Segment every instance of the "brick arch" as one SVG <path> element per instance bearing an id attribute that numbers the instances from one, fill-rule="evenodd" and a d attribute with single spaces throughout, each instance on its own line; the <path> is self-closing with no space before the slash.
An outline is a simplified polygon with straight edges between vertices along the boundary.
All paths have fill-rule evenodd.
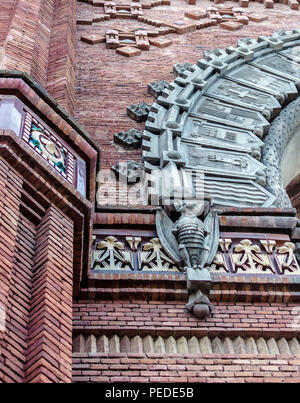
<path id="1" fill-rule="evenodd" d="M 300 34 L 298 30 L 274 32 L 270 37 L 261 36 L 256 40 L 248 38 L 240 39 L 235 47 L 229 47 L 225 50 L 215 49 L 206 53 L 206 59 L 200 59 L 196 65 L 185 64 L 183 69 L 178 69 L 178 76 L 162 92 L 153 105 L 145 125 L 142 147 L 150 204 L 156 199 L 156 204 L 165 198 L 163 194 L 158 194 L 147 174 L 159 169 L 163 182 L 171 175 L 184 188 L 187 182 L 185 176 L 188 171 L 200 169 L 205 173 L 205 192 L 212 194 L 215 204 L 223 206 L 244 207 L 290 207 L 291 205 L 281 182 L 279 167 L 281 156 L 277 155 L 275 165 L 272 159 L 278 145 L 278 128 L 282 123 L 282 119 L 287 120 L 290 134 L 285 137 L 284 143 L 298 124 L 297 113 L 298 101 L 293 102 L 297 97 L 300 84 Z M 194 190 L 198 186 L 193 182 Z"/>

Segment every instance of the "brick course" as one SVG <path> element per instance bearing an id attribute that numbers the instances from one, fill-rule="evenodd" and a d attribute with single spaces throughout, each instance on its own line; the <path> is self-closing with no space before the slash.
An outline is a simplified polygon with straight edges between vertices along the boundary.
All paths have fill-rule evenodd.
<path id="1" fill-rule="evenodd" d="M 110 301 L 99 300 L 95 303 L 82 303 L 74 304 L 73 311 L 73 327 L 76 333 L 82 333 L 112 334 L 116 331 L 121 335 L 136 334 L 157 336 L 161 335 L 178 337 L 183 336 L 187 337 L 195 335 L 198 337 L 207 335 L 213 337 L 220 335 L 231 337 L 237 336 L 274 337 L 294 337 L 298 335 L 298 329 L 292 326 L 297 317 L 297 304 L 255 303 L 217 303 L 213 301 L 215 307 L 212 316 L 200 321 L 191 314 L 184 312 L 185 301 L 175 301 Z"/>
<path id="2" fill-rule="evenodd" d="M 217 382 L 228 383 L 236 382 L 241 383 L 268 383 L 273 382 L 284 383 L 289 382 L 298 383 L 300 379 L 299 366 L 299 360 L 291 359 L 287 357 L 284 359 L 279 356 L 266 356 L 258 359 L 255 355 L 251 357 L 239 358 L 232 356 L 213 355 L 187 357 L 170 355 L 158 355 L 154 358 L 148 358 L 151 354 L 146 354 L 142 357 L 128 359 L 121 355 L 114 361 L 122 363 L 114 367 L 113 358 L 108 355 L 106 359 L 96 354 L 88 357 L 81 354 L 73 354 L 73 382 L 116 382 L 120 381 L 129 382 L 188 382 L 215 383 Z M 146 363 L 147 370 L 145 370 L 145 363 Z"/>

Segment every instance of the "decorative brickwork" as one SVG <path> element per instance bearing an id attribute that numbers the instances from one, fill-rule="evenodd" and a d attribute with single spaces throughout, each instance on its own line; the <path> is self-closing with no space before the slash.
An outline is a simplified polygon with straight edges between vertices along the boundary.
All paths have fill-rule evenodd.
<path id="1" fill-rule="evenodd" d="M 0 96 L 0 194 L 1 206 L 0 247 L 2 254 L 0 305 L 0 359 L 1 365 L 0 382 L 71 383 L 72 357 L 72 304 L 73 298 L 79 290 L 83 264 L 89 263 L 90 257 L 84 250 L 89 251 L 91 235 L 89 231 L 93 208 L 87 197 L 90 190 L 81 191 L 88 186 L 85 164 L 93 166 L 92 153 L 96 161 L 97 152 L 90 143 L 86 149 L 91 151 L 90 157 L 81 149 L 85 141 L 70 125 L 69 133 L 75 143 L 70 142 L 64 132 L 68 133 L 63 111 L 58 108 L 54 113 L 48 94 L 44 92 L 42 100 L 33 89 L 39 91 L 30 79 L 31 89 L 20 77 L 0 79 L 2 91 L 8 81 L 10 90 L 15 89 L 14 95 Z M 69 155 L 75 157 L 70 165 L 71 169 L 68 174 Z M 51 114 L 56 124 L 50 129 L 48 124 L 51 120 Z M 22 93 L 24 105 L 15 95 Z M 32 101 L 36 106 L 35 110 L 38 114 L 32 112 Z M 78 177 L 82 181 L 78 188 Z M 45 117 L 46 112 L 50 120 Z"/>
<path id="2" fill-rule="evenodd" d="M 21 1 L 5 1 L 1 9 L 0 34 L 0 45 L 3 45 L 3 58 L 0 57 L 0 65 L 2 69 L 13 70 L 18 70 L 29 74 L 53 96 L 69 112 L 73 114 L 75 86 L 75 39 L 76 17 L 76 0 L 65 0 L 61 1 L 53 0 L 35 0 L 29 1 L 23 0 Z"/>
<path id="3" fill-rule="evenodd" d="M 299 274 L 300 226 L 295 209 L 274 207 L 272 185 L 262 192 L 268 178 L 259 159 L 264 154 L 270 158 L 269 171 L 274 162 L 263 144 L 273 142 L 269 123 L 277 124 L 273 118 L 283 109 L 292 123 L 297 123 L 290 110 L 299 91 L 299 69 L 296 42 L 299 38 L 298 3 L 294 0 L 282 3 L 241 0 L 235 4 L 243 8 L 215 7 L 207 0 L 196 5 L 194 0 L 146 0 L 127 5 L 101 0 L 2 0 L 0 20 L 0 202 L 0 383 L 153 382 L 299 382 L 300 363 L 299 312 L 300 278 Z M 219 248 L 210 268 L 210 299 L 214 309 L 209 317 L 199 319 L 185 309 L 189 295 L 186 272 L 172 259 L 168 245 L 159 240 L 157 205 L 149 202 L 148 196 L 138 180 L 148 171 L 141 168 L 144 162 L 163 168 L 174 158 L 181 174 L 186 163 L 196 164 L 204 148 L 214 148 L 214 152 L 207 152 L 206 166 L 217 166 L 218 172 L 209 183 L 207 193 L 223 200 L 216 223 L 220 229 Z M 231 188 L 221 178 L 243 168 L 254 187 L 241 189 L 237 174 Z M 299 214 L 299 176 L 287 186 L 287 192 Z M 198 142 L 197 151 L 186 160 L 180 155 L 182 140 L 189 144 Z M 198 94 L 200 103 L 193 112 L 201 117 L 190 116 L 184 133 L 180 124 Z M 247 129 L 229 121 L 229 112 L 235 117 L 248 116 Z M 227 109 L 221 123 L 215 115 L 226 104 L 237 109 Z M 172 226 L 179 217 L 179 212 L 166 208 Z M 250 201 L 249 207 L 231 201 L 239 195 Z M 111 167 L 115 168 L 122 181 L 115 183 Z M 168 185 L 174 169 L 164 175 Z M 287 27 L 291 30 L 269 35 Z M 141 163 L 141 140 L 144 154 Z"/>
<path id="4" fill-rule="evenodd" d="M 99 382 L 109 383 L 114 382 L 173 383 L 177 382 L 200 383 L 265 383 L 299 383 L 299 359 L 284 355 L 271 355 L 267 354 L 262 357 L 254 354 L 239 354 L 238 357 L 232 354 L 219 355 L 207 354 L 203 356 L 195 354 L 189 355 L 179 358 L 176 354 L 168 355 L 157 353 L 144 355 L 135 353 L 126 355 L 116 353 L 111 355 L 106 353 L 88 357 L 83 354 L 74 354 L 73 363 L 73 382 Z"/>
<path id="5" fill-rule="evenodd" d="M 74 337 L 73 344 L 73 353 L 90 353 L 94 354 L 101 353 L 137 353 L 146 354 L 150 353 L 177 354 L 200 354 L 204 355 L 209 354 L 234 354 L 238 356 L 239 354 L 274 355 L 282 354 L 291 356 L 296 355 L 300 355 L 300 346 L 299 341 L 295 337 L 289 340 L 283 337 L 277 340 L 273 336 L 266 339 L 262 337 L 257 338 L 249 337 L 247 338 L 239 336 L 235 338 L 226 337 L 222 338 L 217 337 L 211 338 L 205 336 L 198 338 L 194 336 L 188 337 L 183 336 L 176 338 L 172 336 L 166 337 L 139 336 L 139 335 L 128 337 L 129 336 L 108 335 L 96 336 L 92 334 L 85 336 L 81 334 Z"/>
<path id="6" fill-rule="evenodd" d="M 71 339 L 72 323 L 72 314 L 70 308 L 72 304 L 72 281 L 73 253 L 73 223 L 54 208 L 50 207 L 37 228 L 36 237 L 36 251 L 33 262 L 32 297 L 30 303 L 31 307 L 29 316 L 28 343 L 26 370 L 26 382 L 71 382 L 71 357 L 72 343 Z M 55 330 L 52 325 L 56 323 Z"/>
<path id="7" fill-rule="evenodd" d="M 213 318 L 206 319 L 204 323 L 193 317 L 182 313 L 182 306 L 176 302 L 146 302 L 133 301 L 129 304 L 118 300 L 112 304 L 106 304 L 103 300 L 102 311 L 97 314 L 98 304 L 79 304 L 74 306 L 74 325 L 76 332 L 73 347 L 73 382 L 107 382 L 111 381 L 140 382 L 299 382 L 299 341 L 291 327 L 296 314 L 295 305 L 279 304 L 250 304 L 226 303 L 218 304 Z M 101 322 L 101 333 L 92 334 L 99 326 Z M 85 337 L 78 329 L 86 331 Z M 118 333 L 113 333 L 113 329 L 118 329 Z M 84 321 L 85 327 L 79 326 Z"/>
<path id="8" fill-rule="evenodd" d="M 22 180 L 20 176 L 0 157 L 0 198 L 1 214 L 0 241 L 1 254 L 0 267 L 1 288 L 0 299 L 1 308 L 0 355 L 1 365 L 0 382 L 22 382 L 24 379 L 24 373 L 25 351 L 27 346 L 26 341 L 27 335 L 26 330 L 30 296 L 29 290 L 31 273 L 27 270 L 20 270 L 20 266 L 16 262 L 16 250 L 18 242 L 18 225 L 20 217 L 20 211 Z M 19 307 L 19 301 L 24 308 Z"/>

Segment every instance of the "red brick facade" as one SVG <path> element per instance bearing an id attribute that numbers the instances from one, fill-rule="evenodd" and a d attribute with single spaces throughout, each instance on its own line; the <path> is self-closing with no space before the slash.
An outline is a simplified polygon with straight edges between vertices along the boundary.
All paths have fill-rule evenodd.
<path id="1" fill-rule="evenodd" d="M 143 130 L 144 124 L 131 121 L 125 112 L 128 105 L 144 101 L 151 104 L 155 101 L 147 92 L 147 84 L 153 81 L 173 81 L 172 66 L 176 63 L 189 62 L 196 63 L 206 49 L 231 47 L 241 37 L 258 37 L 286 27 L 299 28 L 300 13 L 282 2 L 275 3 L 273 9 L 267 10 L 263 3 L 250 2 L 249 9 L 269 18 L 259 24 L 252 21 L 233 33 L 216 25 L 189 30 L 181 35 L 171 30 L 165 38 L 173 40 L 167 48 L 152 46 L 137 57 L 127 58 L 106 47 L 102 40 L 94 45 L 81 40 L 81 35 L 96 34 L 102 37 L 107 29 L 125 29 L 128 25 L 154 29 L 154 20 L 165 17 L 173 21 L 184 18 L 184 13 L 198 7 L 179 0 L 166 1 L 157 7 L 145 6 L 143 15 L 150 20 L 126 20 L 102 18 L 103 10 L 91 1 L 61 0 L 3 0 L 1 4 L 0 27 L 0 98 L 16 99 L 23 113 L 27 110 L 66 145 L 86 168 L 84 179 L 86 190 L 85 195 L 73 184 L 67 182 L 53 166 L 27 144 L 22 137 L 23 124 L 17 129 L 2 126 L 1 117 L 7 123 L 0 111 L 0 383 L 138 382 L 300 382 L 299 273 L 212 273 L 211 300 L 214 306 L 213 314 L 202 321 L 185 311 L 187 295 L 185 274 L 177 271 L 153 272 L 92 270 L 92 256 L 98 236 L 101 241 L 114 236 L 113 242 L 123 242 L 125 254 L 135 257 L 135 266 L 142 261 L 145 243 L 156 238 L 155 209 L 148 206 L 143 193 L 139 193 L 138 206 L 121 205 L 126 195 L 122 189 L 114 204 L 100 198 L 100 206 L 95 205 L 98 168 L 108 169 L 120 161 L 142 159 L 140 150 L 126 150 L 113 142 L 114 133 L 131 128 Z M 296 242 L 300 240 L 294 209 L 225 208 L 220 219 L 221 233 L 224 239 L 274 240 L 281 247 L 286 242 Z M 298 178 L 287 189 L 295 207 L 299 210 Z M 205 0 L 199 7 L 208 8 L 212 3 Z M 141 244 L 133 246 L 135 237 L 140 237 Z"/>

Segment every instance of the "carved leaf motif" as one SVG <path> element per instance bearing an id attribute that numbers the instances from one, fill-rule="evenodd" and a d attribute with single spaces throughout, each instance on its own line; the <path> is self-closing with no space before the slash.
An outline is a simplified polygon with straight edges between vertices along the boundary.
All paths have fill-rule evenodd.
<path id="1" fill-rule="evenodd" d="M 252 243 L 250 240 L 246 239 L 240 242 L 240 244 L 236 245 L 234 249 L 235 252 L 245 252 L 249 250 L 250 252 L 250 247 Z"/>
<path id="2" fill-rule="evenodd" d="M 284 254 L 289 253 L 290 249 L 289 247 L 285 246 L 280 246 L 282 247 L 278 248 L 278 253 L 280 254 Z"/>
<path id="3" fill-rule="evenodd" d="M 242 240 L 234 249 L 235 252 L 239 252 L 252 253 L 252 252 L 259 253 L 261 252 L 260 247 L 257 245 L 252 245 L 252 243 L 250 240 L 246 239 L 244 240 Z"/>
<path id="4" fill-rule="evenodd" d="M 161 270 L 163 271 L 170 270 L 172 265 L 172 270 L 178 270 L 171 259 L 163 252 L 161 244 L 159 238 L 154 238 L 149 241 L 143 245 L 143 250 L 148 252 L 142 252 L 141 255 L 142 269 L 144 270 L 146 269 Z"/>
<path id="5" fill-rule="evenodd" d="M 104 241 L 100 241 L 97 246 L 97 249 L 101 249 L 105 248 L 110 249 L 116 249 L 114 248 L 120 249 L 124 249 L 124 244 L 116 240 L 118 239 L 113 236 L 107 236 Z"/>
<path id="6" fill-rule="evenodd" d="M 154 238 L 149 242 L 144 244 L 143 249 L 144 250 L 153 250 L 157 251 L 162 248 L 160 242 L 158 238 Z"/>
<path id="7" fill-rule="evenodd" d="M 289 253 L 291 251 L 293 252 L 295 249 L 295 245 L 291 242 L 284 242 L 286 243 L 282 246 L 278 248 L 278 253 L 282 254 L 283 253 Z"/>
<path id="8" fill-rule="evenodd" d="M 258 253 L 262 252 L 261 251 L 258 245 L 254 245 L 251 247 L 251 251 Z"/>
<path id="9" fill-rule="evenodd" d="M 285 254 L 284 260 L 282 259 L 280 259 L 282 268 L 289 269 L 293 264 L 294 259 L 294 255 L 295 245 L 291 242 L 285 242 L 285 244 L 279 248 L 278 249 L 278 254 Z"/>
<path id="10" fill-rule="evenodd" d="M 257 245 L 253 245 L 251 241 L 247 239 L 240 241 L 240 243 L 234 248 L 234 252 L 239 252 L 241 253 L 231 255 L 235 265 L 240 267 L 246 265 L 243 269 L 247 271 L 248 270 L 253 272 L 258 271 L 259 273 L 262 268 L 267 268 L 274 272 L 274 270 L 268 256 L 261 253 L 261 248 Z"/>
<path id="11" fill-rule="evenodd" d="M 125 248 L 123 242 L 119 242 L 114 236 L 107 236 L 104 240 L 99 242 L 97 245 L 97 249 L 94 254 L 93 268 L 98 266 L 102 269 L 116 270 L 123 269 L 132 269 L 133 264 L 132 261 L 132 256 L 131 252 L 125 251 Z"/>

